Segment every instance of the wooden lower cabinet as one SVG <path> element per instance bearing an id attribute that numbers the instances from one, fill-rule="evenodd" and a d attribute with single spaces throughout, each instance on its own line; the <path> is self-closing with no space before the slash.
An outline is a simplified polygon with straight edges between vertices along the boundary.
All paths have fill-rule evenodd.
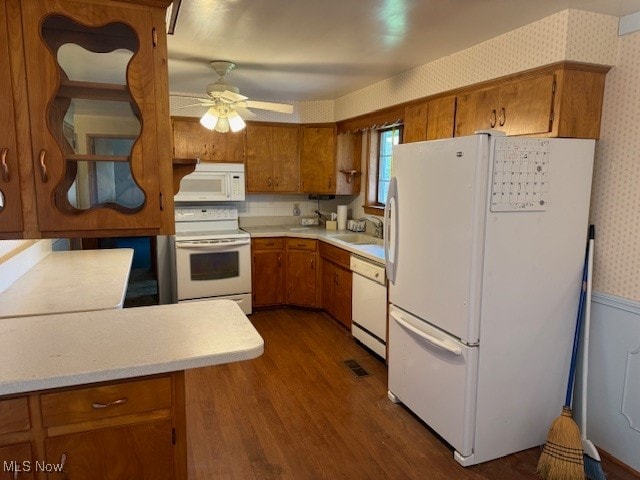
<path id="1" fill-rule="evenodd" d="M 139 479 L 170 480 L 175 479 L 173 460 L 172 427 L 171 419 L 162 420 L 115 428 L 109 428 L 49 438 L 45 441 L 46 457 L 46 464 L 55 468 L 63 465 L 63 471 L 59 473 L 51 473 L 47 476 L 50 480 L 63 479 L 102 479 L 106 480 Z"/>
<path id="2" fill-rule="evenodd" d="M 186 430 L 184 388 L 184 371 L 154 376 L 29 393 L 19 398 L 0 399 L 0 419 L 11 419 L 13 427 L 0 429 L 0 466 L 14 466 L 9 473 L 7 468 L 0 469 L 0 479 L 73 480 L 119 480 L 123 479 L 150 480 L 187 480 L 186 455 Z M 27 405 L 27 422 L 24 418 Z"/>
<path id="3" fill-rule="evenodd" d="M 326 311 L 333 317 L 349 329 L 351 328 L 352 314 L 352 273 L 349 268 L 350 258 L 349 252 L 333 246 L 322 243 L 320 247 L 322 287 L 322 308 Z"/>
<path id="4" fill-rule="evenodd" d="M 284 265 L 285 261 L 284 239 L 280 238 L 258 238 L 252 240 L 252 301 L 253 307 L 261 307 L 281 305 L 285 303 L 285 269 Z"/>
<path id="5" fill-rule="evenodd" d="M 31 444 L 27 442 L 18 444 L 0 447 L 0 480 L 26 480 L 34 478 L 35 464 L 32 457 Z"/>
<path id="6" fill-rule="evenodd" d="M 318 264 L 317 253 L 314 251 L 310 251 L 291 249 L 288 246 L 286 263 L 287 267 L 286 278 L 287 304 L 309 307 L 317 307 L 318 303 L 317 299 L 318 293 Z"/>

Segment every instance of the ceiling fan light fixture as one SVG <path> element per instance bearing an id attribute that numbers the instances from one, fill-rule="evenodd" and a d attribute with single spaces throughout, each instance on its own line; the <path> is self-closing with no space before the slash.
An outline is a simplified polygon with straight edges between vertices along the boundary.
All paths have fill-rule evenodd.
<path id="1" fill-rule="evenodd" d="M 220 117 L 215 125 L 214 130 L 220 133 L 227 133 L 230 129 L 229 120 L 225 117 Z"/>
<path id="2" fill-rule="evenodd" d="M 201 125 L 210 130 L 214 130 L 219 120 L 219 117 L 215 109 L 212 107 L 207 110 L 207 112 L 201 117 L 200 121 Z"/>
<path id="3" fill-rule="evenodd" d="M 239 114 L 235 111 L 231 111 L 228 116 L 228 120 L 229 126 L 232 132 L 238 132 L 245 128 L 246 124 Z"/>

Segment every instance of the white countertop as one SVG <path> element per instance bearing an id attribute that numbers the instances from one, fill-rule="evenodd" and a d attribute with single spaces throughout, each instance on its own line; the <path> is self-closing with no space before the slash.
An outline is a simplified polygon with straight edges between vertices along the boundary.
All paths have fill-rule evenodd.
<path id="1" fill-rule="evenodd" d="M 0 294 L 0 318 L 65 313 L 96 310 L 111 309 L 122 307 L 126 291 L 134 251 L 128 248 L 118 249 L 85 250 L 79 251 L 54 251 L 49 254 Z"/>
<path id="2" fill-rule="evenodd" d="M 376 245 L 369 245 L 351 244 L 334 238 L 335 235 L 354 234 L 354 232 L 347 230 L 328 230 L 323 227 L 305 227 L 297 225 L 282 225 L 278 226 L 264 226 L 242 227 L 242 229 L 248 232 L 252 238 L 269 237 L 284 237 L 307 238 L 316 239 L 333 245 L 370 260 L 381 265 L 385 265 L 384 248 L 382 244 Z"/>
<path id="3" fill-rule="evenodd" d="M 235 302 L 228 300 L 212 300 L 178 304 L 31 317 L 8 318 L 0 322 L 0 395 L 3 395 L 176 371 L 255 358 L 263 353 L 264 341 Z"/>

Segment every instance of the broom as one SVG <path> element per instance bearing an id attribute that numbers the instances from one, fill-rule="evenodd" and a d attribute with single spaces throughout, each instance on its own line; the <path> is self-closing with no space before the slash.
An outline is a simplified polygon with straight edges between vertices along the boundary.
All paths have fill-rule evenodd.
<path id="1" fill-rule="evenodd" d="M 590 326 L 590 313 L 592 286 L 593 249 L 595 234 L 595 228 L 592 224 L 589 229 L 588 267 L 585 309 L 583 341 L 582 360 L 582 391 L 581 414 L 581 423 L 584 470 L 586 477 L 590 480 L 606 480 L 601 463 L 601 459 L 597 450 L 593 443 L 587 437 L 587 394 L 588 372 L 588 358 Z"/>
<path id="2" fill-rule="evenodd" d="M 560 416 L 555 419 L 550 428 L 537 467 L 538 474 L 546 480 L 585 480 L 584 470 L 582 441 L 579 428 L 572 418 L 571 405 L 577 355 L 586 291 L 589 249 L 588 244 L 583 267 L 582 284 L 577 315 L 565 402 Z"/>

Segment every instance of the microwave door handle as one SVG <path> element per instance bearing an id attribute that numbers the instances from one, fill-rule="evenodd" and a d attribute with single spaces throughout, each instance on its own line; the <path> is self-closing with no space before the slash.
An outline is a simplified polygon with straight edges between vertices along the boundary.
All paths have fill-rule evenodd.
<path id="1" fill-rule="evenodd" d="M 231 198 L 231 175 L 227 174 L 226 176 L 227 190 L 227 198 Z"/>
<path id="2" fill-rule="evenodd" d="M 404 320 L 400 314 L 392 310 L 389 315 L 403 328 L 413 333 L 427 342 L 446 351 L 458 356 L 462 355 L 462 351 L 460 347 L 453 345 L 449 342 L 439 339 L 415 327 Z"/>
<path id="3" fill-rule="evenodd" d="M 217 250 L 244 245 L 248 245 L 250 243 L 249 240 L 236 240 L 238 241 L 215 243 L 210 243 L 188 242 L 176 242 L 176 248 L 189 249 L 214 250 Z"/>

